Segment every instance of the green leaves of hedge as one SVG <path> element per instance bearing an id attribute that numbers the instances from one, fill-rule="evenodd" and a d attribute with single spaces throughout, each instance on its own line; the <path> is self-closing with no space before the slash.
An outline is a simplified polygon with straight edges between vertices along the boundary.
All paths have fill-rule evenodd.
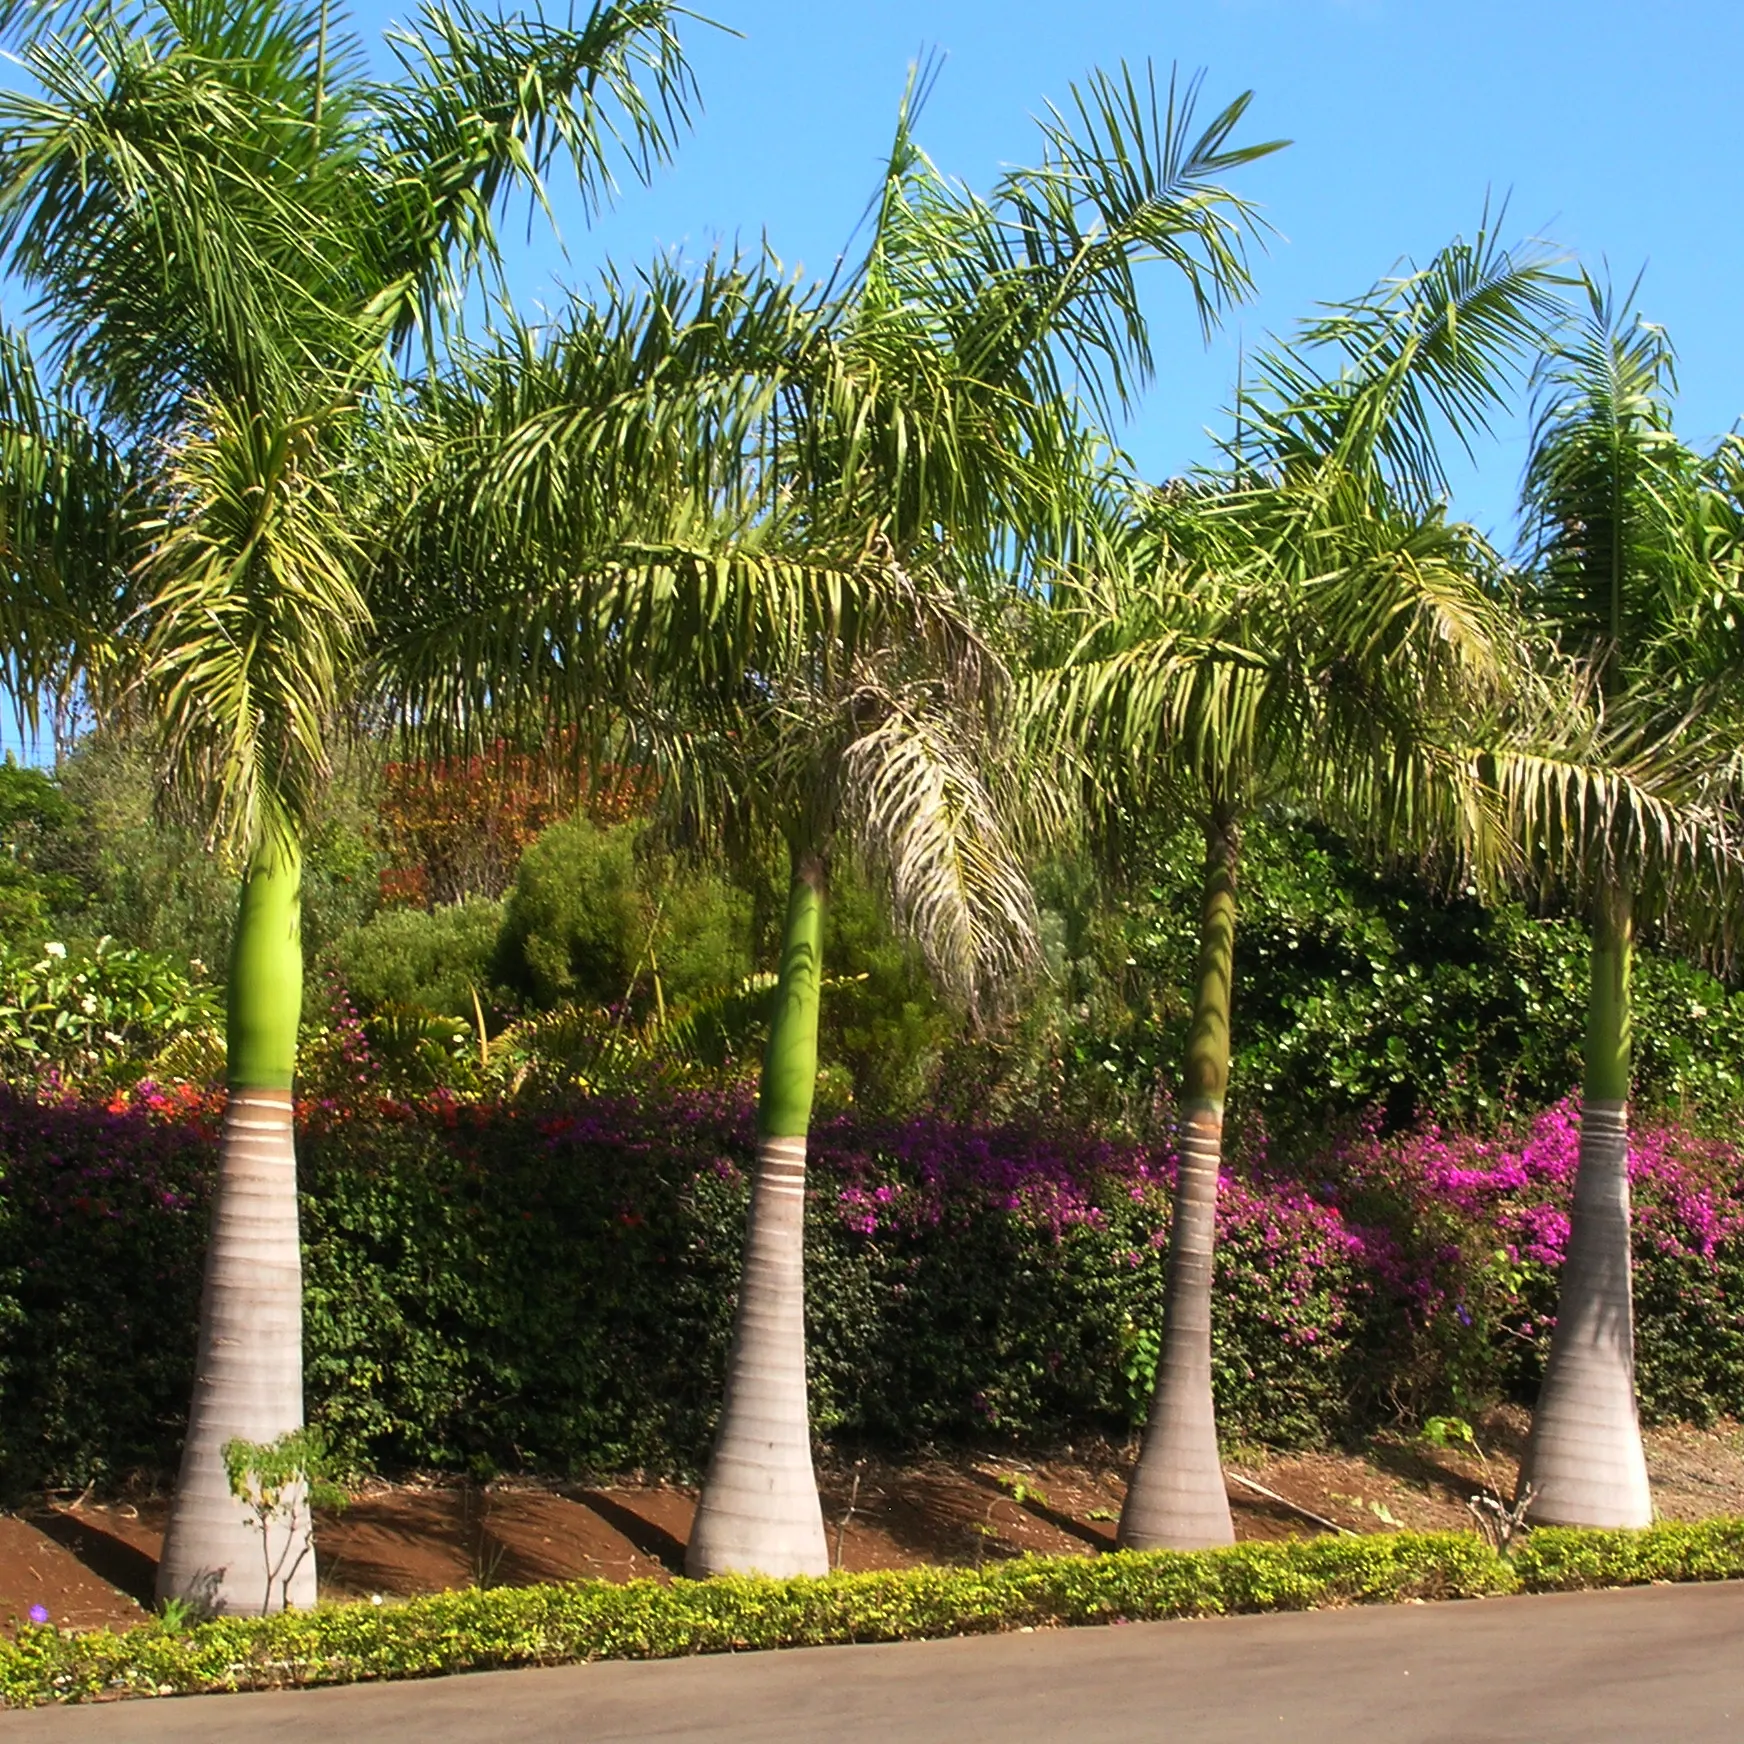
<path id="1" fill-rule="evenodd" d="M 1744 1519 L 1629 1532 L 1539 1530 L 1503 1560 L 1469 1533 L 1382 1535 L 1242 1544 L 1224 1550 L 1014 1559 L 979 1569 L 934 1567 L 785 1580 L 739 1577 L 700 1582 L 579 1583 L 447 1593 L 394 1605 L 350 1604 L 256 1619 L 217 1619 L 183 1632 L 164 1626 L 63 1636 L 51 1627 L 25 1627 L 13 1643 L 0 1642 L 0 1697 L 9 1708 L 117 1694 L 163 1694 L 381 1680 L 472 1670 L 610 1658 L 650 1659 L 755 1649 L 906 1640 L 1034 1628 L 1330 1607 L 1744 1576 Z"/>

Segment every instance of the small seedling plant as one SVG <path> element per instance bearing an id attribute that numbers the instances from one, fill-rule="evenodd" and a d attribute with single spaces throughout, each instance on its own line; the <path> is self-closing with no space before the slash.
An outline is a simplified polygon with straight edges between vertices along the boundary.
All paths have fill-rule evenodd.
<path id="1" fill-rule="evenodd" d="M 329 1451 L 324 1438 L 317 1429 L 305 1427 L 287 1432 L 268 1444 L 236 1439 L 226 1442 L 223 1453 L 230 1490 L 254 1519 L 261 1538 L 265 1583 L 264 1612 L 288 1610 L 290 1585 L 312 1545 L 302 1526 L 316 1507 L 343 1507 L 347 1497 L 333 1480 Z"/>
<path id="2" fill-rule="evenodd" d="M 1525 1518 L 1538 1492 L 1537 1485 L 1525 1484 L 1511 1503 L 1506 1499 L 1493 1476 L 1486 1454 L 1472 1425 L 1462 1417 L 1429 1417 L 1422 1430 L 1423 1440 L 1445 1449 L 1464 1448 L 1478 1459 L 1482 1475 L 1482 1490 L 1469 1498 L 1467 1504 L 1480 1534 L 1495 1552 L 1505 1556 L 1514 1538 L 1524 1529 Z"/>

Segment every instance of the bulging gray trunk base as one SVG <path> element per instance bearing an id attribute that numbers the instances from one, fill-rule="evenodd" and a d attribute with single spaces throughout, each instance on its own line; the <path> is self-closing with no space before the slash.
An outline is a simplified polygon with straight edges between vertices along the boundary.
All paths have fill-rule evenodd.
<path id="1" fill-rule="evenodd" d="M 750 1205 L 744 1263 L 722 1417 L 688 1547 L 685 1570 L 694 1578 L 734 1572 L 757 1572 L 776 1577 L 827 1573 L 829 1558 L 813 1466 L 806 1377 L 803 1274 L 806 1140 L 782 1136 L 761 1140 Z"/>
<path id="2" fill-rule="evenodd" d="M 1121 1545 L 1133 1549 L 1200 1549 L 1233 1543 L 1234 1533 L 1218 1450 L 1211 1373 L 1211 1306 L 1215 1217 L 1221 1149 L 1221 1111 L 1202 1107 L 1190 1110 L 1184 1126 L 1165 1289 L 1165 1308 L 1156 1384 L 1140 1457 L 1129 1484 L 1118 1532 Z"/>
<path id="3" fill-rule="evenodd" d="M 316 1565 L 307 1510 L 299 1507 L 295 1527 L 276 1523 L 264 1548 L 259 1522 L 231 1492 L 222 1453 L 229 1440 L 268 1443 L 303 1424 L 301 1267 L 291 1098 L 288 1092 L 231 1090 L 225 1112 L 212 1226 L 202 1293 L 195 1378 L 189 1425 L 158 1574 L 157 1593 L 217 1613 L 250 1615 L 284 1603 L 312 1607 L 316 1598 Z M 280 1570 L 268 1599 L 268 1559 Z"/>
<path id="4" fill-rule="evenodd" d="M 1591 1099 L 1583 1108 L 1573 1214 L 1559 1297 L 1558 1319 L 1520 1479 L 1537 1490 L 1527 1516 L 1533 1523 L 1609 1527 L 1641 1527 L 1652 1523 L 1653 1509 L 1638 1420 L 1634 1383 L 1630 1251 L 1630 1200 L 1627 1169 L 1627 1103 Z"/>

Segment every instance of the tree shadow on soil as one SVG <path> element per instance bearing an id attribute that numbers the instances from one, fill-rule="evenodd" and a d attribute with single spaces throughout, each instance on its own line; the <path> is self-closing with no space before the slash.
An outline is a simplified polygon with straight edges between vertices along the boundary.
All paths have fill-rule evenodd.
<path id="1" fill-rule="evenodd" d="M 684 1574 L 686 1546 L 676 1535 L 609 1496 L 593 1489 L 574 1492 L 572 1499 L 595 1513 L 621 1535 L 642 1555 L 659 1562 L 669 1573 L 679 1576 Z"/>
<path id="2" fill-rule="evenodd" d="M 1487 1487 L 1478 1462 L 1459 1461 L 1429 1444 L 1375 1444 L 1368 1449 L 1368 1457 L 1377 1468 L 1415 1487 L 1441 1492 L 1446 1499 L 1461 1504 Z M 1490 1479 L 1511 1494 L 1517 1469 L 1516 1459 L 1498 1451 L 1490 1456 Z"/>
<path id="3" fill-rule="evenodd" d="M 993 1477 L 974 1469 L 967 1476 L 980 1488 L 1006 1500 L 1094 1550 L 1107 1551 L 1115 1548 L 1115 1532 L 1112 1526 L 1101 1528 L 1094 1524 L 1086 1524 L 1058 1509 L 1028 1487 L 1021 1502 Z"/>
<path id="4" fill-rule="evenodd" d="M 95 1523 L 70 1512 L 52 1508 L 33 1511 L 27 1517 L 31 1525 L 75 1556 L 92 1574 L 130 1596 L 148 1611 L 154 1608 L 158 1559 Z"/>

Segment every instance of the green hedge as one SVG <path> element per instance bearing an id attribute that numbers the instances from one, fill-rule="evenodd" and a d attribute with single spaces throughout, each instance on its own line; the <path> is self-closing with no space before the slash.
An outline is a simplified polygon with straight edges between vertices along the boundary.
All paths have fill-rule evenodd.
<path id="1" fill-rule="evenodd" d="M 747 1108 L 714 1098 L 677 1098 L 660 1105 L 584 1101 L 549 1112 L 448 1106 L 366 1121 L 318 1112 L 300 1134 L 307 1404 L 342 1459 L 355 1470 L 529 1470 L 576 1475 L 638 1467 L 693 1471 L 705 1461 L 722 1390 L 754 1140 Z M 1128 1331 L 1159 1322 L 1166 1190 L 1144 1155 L 1085 1142 L 916 1121 L 887 1127 L 846 1121 L 819 1130 L 807 1238 L 809 1358 L 814 1426 L 822 1436 L 896 1449 L 950 1442 L 1030 1442 L 1127 1433 L 1148 1394 L 1148 1352 Z M 179 1122 L 0 1099 L 0 1486 L 16 1491 L 173 1470 L 188 1397 L 212 1161 L 211 1138 Z M 1222 1210 L 1215 1364 L 1219 1403 L 1232 1433 L 1283 1443 L 1320 1442 L 1346 1428 L 1359 1390 L 1347 1320 L 1366 1300 L 1357 1262 L 1327 1208 L 1232 1186 Z"/>
<path id="2" fill-rule="evenodd" d="M 313 1107 L 300 1133 L 307 1399 L 312 1418 L 352 1470 L 530 1470 L 576 1476 L 623 1469 L 695 1470 L 705 1461 L 723 1385 L 754 1144 L 748 1108 L 732 1099 L 687 1095 L 633 1102 L 580 1098 L 557 1107 L 389 1104 L 366 1117 Z M 1044 1130 L 844 1118 L 817 1126 L 807 1222 L 807 1326 L 813 1423 L 818 1435 L 845 1446 L 1038 1445 L 1128 1434 L 1148 1401 L 1164 1279 L 1168 1167 L 1164 1153 Z M 1502 1394 L 1531 1399 L 1548 1330 L 1577 1141 L 1572 1110 L 1557 1108 L 1507 1146 L 1428 1135 L 1350 1147 L 1305 1182 L 1256 1167 L 1230 1178 L 1220 1196 L 1212 1369 L 1225 1435 L 1286 1446 L 1355 1438 L 1392 1414 L 1460 1410 Z M 213 1112 L 159 1094 L 157 1115 L 39 1104 L 0 1094 L 0 1492 L 173 1470 L 189 1392 L 213 1154 Z M 1636 1135 L 1637 1345 L 1643 1414 L 1704 1420 L 1744 1413 L 1744 1200 L 1737 1149 L 1646 1129 Z"/>
<path id="3" fill-rule="evenodd" d="M 1549 1530 L 1531 1534 L 1509 1560 L 1496 1556 L 1472 1534 L 1390 1534 L 1238 1545 L 1224 1550 L 1015 1559 L 980 1569 L 929 1567 L 818 1578 L 569 1584 L 450 1593 L 394 1605 L 348 1604 L 260 1619 L 214 1620 L 183 1632 L 160 1626 L 72 1635 L 26 1625 L 15 1643 L 0 1643 L 0 1697 L 10 1708 L 120 1694 L 152 1695 L 392 1679 L 473 1670 L 609 1658 L 652 1659 L 753 1649 L 896 1641 L 1033 1628 L 1274 1611 L 1744 1576 L 1744 1520 L 1724 1520 L 1631 1533 Z"/>

